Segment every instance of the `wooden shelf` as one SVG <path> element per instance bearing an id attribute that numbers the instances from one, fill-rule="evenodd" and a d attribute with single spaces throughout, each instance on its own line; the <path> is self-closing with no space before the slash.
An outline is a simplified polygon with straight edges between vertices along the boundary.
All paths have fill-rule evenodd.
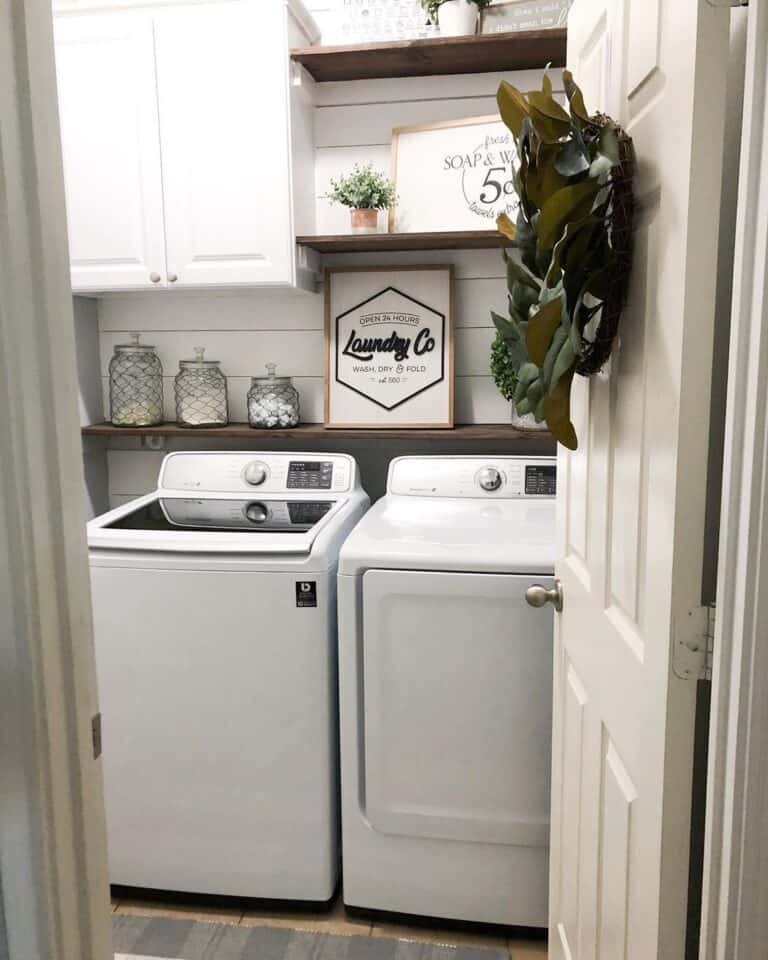
<path id="1" fill-rule="evenodd" d="M 566 29 L 550 29 L 544 30 L 365 44 L 345 46 L 320 46 L 291 50 L 291 58 L 304 66 L 316 81 L 322 82 L 494 72 L 542 68 L 549 62 L 554 67 L 564 66 L 566 55 Z"/>
<path id="2" fill-rule="evenodd" d="M 191 439 L 199 438 L 240 439 L 259 440 L 267 438 L 276 439 L 294 439 L 299 443 L 309 440 L 390 439 L 443 439 L 449 441 L 538 441 L 551 445 L 552 439 L 547 432 L 518 431 L 509 424 L 481 424 L 459 425 L 451 429 L 343 429 L 327 428 L 320 424 L 303 424 L 291 429 L 254 429 L 243 423 L 233 423 L 221 428 L 184 428 L 171 421 L 155 427 L 116 427 L 106 422 L 83 427 L 82 435 L 94 437 L 117 437 L 156 436 Z"/>
<path id="3" fill-rule="evenodd" d="M 496 229 L 487 231 L 468 231 L 413 233 L 388 233 L 312 236 L 297 236 L 296 241 L 299 245 L 307 247 L 324 254 L 339 253 L 357 253 L 436 250 L 475 249 L 500 249 L 503 243 L 503 237 Z"/>

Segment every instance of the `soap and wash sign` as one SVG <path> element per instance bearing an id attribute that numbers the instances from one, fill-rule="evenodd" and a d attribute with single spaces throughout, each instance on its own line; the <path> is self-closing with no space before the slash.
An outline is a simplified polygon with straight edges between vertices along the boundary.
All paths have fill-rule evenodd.
<path id="1" fill-rule="evenodd" d="M 328 427 L 420 428 L 453 427 L 453 269 L 449 266 L 426 265 L 401 268 L 329 269 L 326 273 L 325 293 L 326 319 L 326 379 L 325 422 Z"/>
<path id="2" fill-rule="evenodd" d="M 395 128 L 392 134 L 392 167 L 397 193 L 397 205 L 390 211 L 389 232 L 425 232 L 494 230 L 497 218 L 504 212 L 515 222 L 519 203 L 514 187 L 514 176 L 518 161 L 514 137 L 497 115 Z"/>

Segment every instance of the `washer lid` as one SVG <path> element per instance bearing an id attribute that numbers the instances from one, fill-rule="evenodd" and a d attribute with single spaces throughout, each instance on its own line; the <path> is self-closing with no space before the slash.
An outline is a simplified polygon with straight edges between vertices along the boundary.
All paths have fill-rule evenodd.
<path id="1" fill-rule="evenodd" d="M 556 536 L 555 531 L 556 503 L 554 499 L 486 500 L 388 496 L 378 501 L 354 529 L 341 549 L 339 573 L 353 575 L 372 568 L 435 570 L 477 572 L 552 574 L 554 569 Z"/>
<path id="2" fill-rule="evenodd" d="M 154 493 L 130 502 L 88 522 L 88 542 L 91 549 L 157 551 L 196 553 L 296 554 L 309 555 L 319 532 L 338 517 L 348 502 L 347 498 L 310 499 L 305 496 L 293 498 L 255 497 L 247 499 L 238 496 L 202 497 L 168 497 Z"/>

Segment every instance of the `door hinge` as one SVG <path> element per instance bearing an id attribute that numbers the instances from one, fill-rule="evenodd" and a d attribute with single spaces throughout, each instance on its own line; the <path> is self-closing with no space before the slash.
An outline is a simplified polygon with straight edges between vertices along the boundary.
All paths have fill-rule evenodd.
<path id="1" fill-rule="evenodd" d="M 92 741 L 93 755 L 94 759 L 98 759 L 102 752 L 102 731 L 101 714 L 98 713 L 92 717 L 91 724 Z"/>
<path id="2" fill-rule="evenodd" d="M 715 620 L 715 604 L 690 609 L 676 624 L 674 633 L 673 668 L 674 674 L 681 679 L 711 679 Z"/>

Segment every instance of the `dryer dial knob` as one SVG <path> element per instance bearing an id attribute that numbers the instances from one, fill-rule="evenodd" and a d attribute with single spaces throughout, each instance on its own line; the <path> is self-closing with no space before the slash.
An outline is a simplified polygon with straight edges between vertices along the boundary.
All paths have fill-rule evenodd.
<path id="1" fill-rule="evenodd" d="M 258 486 L 264 483 L 268 475 L 268 469 L 266 464 L 260 461 L 253 461 L 246 466 L 243 476 L 246 482 L 253 486 Z"/>
<path id="2" fill-rule="evenodd" d="M 265 522 L 268 518 L 268 509 L 263 503 L 257 502 L 252 502 L 247 505 L 245 512 L 247 519 L 253 523 L 260 524 Z"/>
<path id="3" fill-rule="evenodd" d="M 500 472 L 494 467 L 485 467 L 478 472 L 477 479 L 478 483 L 481 488 L 486 491 L 491 492 L 498 490 L 502 485 L 502 477 Z"/>

